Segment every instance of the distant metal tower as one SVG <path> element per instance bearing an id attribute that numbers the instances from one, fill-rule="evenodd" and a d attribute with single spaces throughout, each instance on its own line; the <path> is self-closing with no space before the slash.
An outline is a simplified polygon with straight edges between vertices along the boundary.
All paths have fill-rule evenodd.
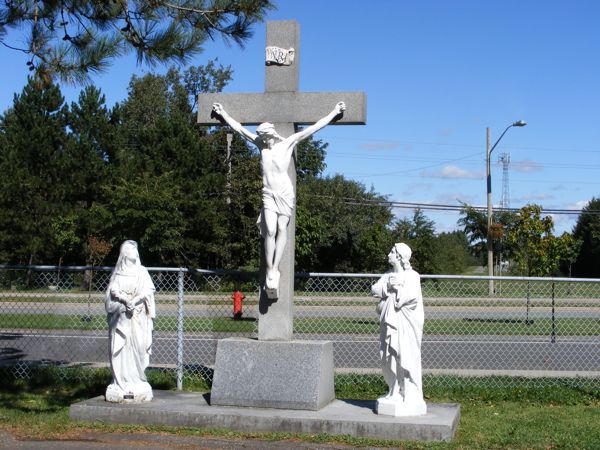
<path id="1" fill-rule="evenodd" d="M 508 170 L 510 162 L 510 153 L 503 153 L 499 155 L 498 162 L 503 164 L 503 174 L 502 183 L 503 187 L 502 191 L 501 208 L 506 209 L 510 208 L 509 180 L 509 172 Z"/>

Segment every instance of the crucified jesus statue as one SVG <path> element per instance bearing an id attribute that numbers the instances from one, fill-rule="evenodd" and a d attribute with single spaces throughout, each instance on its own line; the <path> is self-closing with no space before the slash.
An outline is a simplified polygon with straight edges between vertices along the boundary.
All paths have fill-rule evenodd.
<path id="1" fill-rule="evenodd" d="M 266 266 L 267 264 L 265 287 L 269 289 L 278 289 L 280 276 L 279 265 L 287 240 L 286 230 L 295 206 L 295 194 L 293 184 L 288 174 L 288 170 L 295 146 L 301 141 L 309 137 L 330 123 L 346 109 L 345 102 L 338 102 L 332 111 L 314 124 L 286 138 L 279 135 L 271 123 L 263 123 L 258 126 L 255 134 L 245 128 L 228 114 L 220 103 L 213 103 L 213 112 L 241 136 L 258 147 L 261 153 L 261 169 L 263 181 L 262 196 L 262 210 L 257 222 L 264 240 Z"/>

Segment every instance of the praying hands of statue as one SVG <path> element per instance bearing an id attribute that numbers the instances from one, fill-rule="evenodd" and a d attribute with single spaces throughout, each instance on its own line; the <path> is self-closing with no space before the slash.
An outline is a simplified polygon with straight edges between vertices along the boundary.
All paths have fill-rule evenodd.
<path id="1" fill-rule="evenodd" d="M 127 306 L 128 300 L 127 296 L 120 293 L 123 292 L 113 288 L 110 293 L 111 293 L 111 297 L 116 301 L 121 303 Z"/>
<path id="2" fill-rule="evenodd" d="M 400 274 L 391 274 L 388 280 L 388 292 L 395 292 L 394 305 L 395 309 L 398 310 L 401 308 L 401 291 L 404 285 L 404 277 Z"/>
<path id="3" fill-rule="evenodd" d="M 404 286 L 404 277 L 400 274 L 392 274 L 389 276 L 388 283 L 388 291 L 397 292 Z"/>
<path id="4" fill-rule="evenodd" d="M 135 307 L 139 302 L 139 296 L 129 300 L 129 296 L 125 293 L 124 295 L 122 292 L 115 289 L 111 289 L 111 295 L 115 300 L 121 303 L 125 306 L 127 312 L 132 312 Z"/>

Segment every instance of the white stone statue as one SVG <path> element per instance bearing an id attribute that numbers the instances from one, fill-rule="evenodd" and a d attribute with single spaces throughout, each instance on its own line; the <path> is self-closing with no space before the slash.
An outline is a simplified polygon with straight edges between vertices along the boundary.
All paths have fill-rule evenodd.
<path id="1" fill-rule="evenodd" d="M 153 393 L 144 373 L 148 365 L 152 347 L 153 320 L 155 316 L 154 285 L 146 268 L 141 264 L 136 241 L 127 240 L 121 245 L 119 258 L 110 278 L 105 301 L 109 331 L 109 342 L 110 360 L 113 378 L 106 391 L 106 400 L 112 402 L 141 402 L 153 400 Z"/>
<path id="2" fill-rule="evenodd" d="M 262 210 L 258 222 L 264 241 L 266 262 L 267 266 L 265 288 L 273 290 L 278 290 L 280 274 L 279 266 L 287 240 L 286 231 L 295 203 L 295 194 L 293 184 L 288 174 L 288 169 L 295 146 L 301 141 L 309 137 L 330 123 L 337 116 L 345 111 L 346 107 L 344 102 L 338 102 L 332 111 L 314 124 L 286 138 L 279 135 L 271 123 L 262 123 L 256 129 L 256 134 L 249 131 L 227 113 L 221 104 L 217 103 L 213 104 L 213 111 L 225 121 L 230 127 L 244 138 L 258 147 L 261 152 L 261 168 L 263 180 L 262 199 Z"/>
<path id="3" fill-rule="evenodd" d="M 372 286 L 372 295 L 380 300 L 377 309 L 380 316 L 380 355 L 384 377 L 389 389 L 388 393 L 377 400 L 377 414 L 396 416 L 409 416 L 426 414 L 427 409 L 422 390 L 421 348 L 424 320 L 424 310 L 419 275 L 410 265 L 411 250 L 405 243 L 396 243 L 388 255 L 388 260 L 393 269 L 385 274 Z"/>

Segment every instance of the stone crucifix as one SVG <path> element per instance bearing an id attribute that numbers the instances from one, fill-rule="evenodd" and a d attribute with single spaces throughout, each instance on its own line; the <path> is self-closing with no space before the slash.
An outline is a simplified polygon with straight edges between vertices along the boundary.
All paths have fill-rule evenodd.
<path id="1" fill-rule="evenodd" d="M 335 120 L 334 124 L 366 124 L 366 96 L 362 92 L 303 93 L 298 91 L 300 50 L 299 27 L 297 21 L 269 21 L 267 25 L 265 93 L 252 94 L 201 94 L 198 98 L 198 124 L 212 126 L 225 122 L 248 140 L 256 144 L 261 151 L 261 168 L 263 172 L 263 207 L 261 211 L 261 228 L 265 242 L 263 248 L 261 266 L 261 293 L 259 305 L 259 340 L 291 340 L 293 333 L 293 310 L 296 172 L 293 155 L 295 144 Z M 259 125 L 255 134 L 245 129 L 242 125 Z M 281 164 L 287 165 L 287 176 L 277 172 Z M 281 150 L 282 157 L 279 161 L 274 160 L 273 151 Z M 295 129 L 300 125 L 312 125 L 299 132 Z"/>

